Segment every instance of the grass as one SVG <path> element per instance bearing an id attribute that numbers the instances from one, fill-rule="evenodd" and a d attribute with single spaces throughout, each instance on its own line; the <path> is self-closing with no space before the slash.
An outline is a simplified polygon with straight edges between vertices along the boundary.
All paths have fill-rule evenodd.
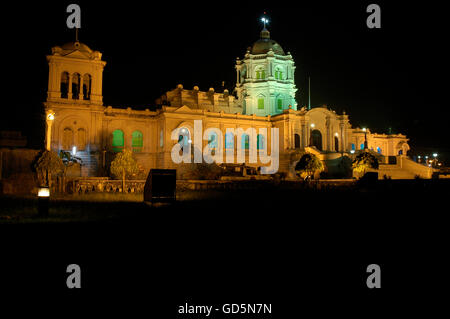
<path id="1" fill-rule="evenodd" d="M 320 216 L 324 214 L 332 217 L 353 215 L 356 219 L 362 213 L 373 211 L 376 215 L 385 214 L 385 218 L 411 213 L 421 206 L 428 207 L 444 201 L 450 188 L 449 181 L 379 181 L 372 188 L 361 185 L 348 186 L 306 187 L 300 184 L 271 185 L 264 187 L 258 184 L 253 188 L 234 190 L 185 190 L 177 192 L 177 202 L 171 205 L 158 207 L 145 205 L 142 194 L 94 193 L 78 195 L 53 195 L 50 201 L 49 217 L 43 218 L 38 216 L 38 201 L 36 197 L 28 196 L 24 197 L 0 196 L 0 224 L 72 223 L 102 222 L 147 224 L 145 223 L 155 223 L 155 217 L 172 216 L 199 216 L 204 213 L 208 216 L 249 216 L 258 217 L 262 214 L 268 216 L 272 214 L 300 214 L 304 216 Z"/>

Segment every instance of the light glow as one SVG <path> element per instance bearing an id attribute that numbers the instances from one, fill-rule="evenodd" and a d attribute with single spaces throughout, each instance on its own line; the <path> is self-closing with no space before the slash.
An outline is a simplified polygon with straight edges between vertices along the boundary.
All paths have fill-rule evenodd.
<path id="1" fill-rule="evenodd" d="M 312 122 L 311 127 L 314 128 L 315 126 L 314 122 L 313 124 Z"/>
<path id="2" fill-rule="evenodd" d="M 54 119 L 54 113 L 49 113 L 47 116 L 48 120 L 53 121 Z"/>
<path id="3" fill-rule="evenodd" d="M 77 151 L 77 150 L 76 146 L 73 146 L 72 153 L 74 155 L 76 155 Z"/>
<path id="4" fill-rule="evenodd" d="M 49 188 L 45 187 L 41 188 L 39 188 L 38 193 L 38 197 L 50 197 L 50 192 Z"/>

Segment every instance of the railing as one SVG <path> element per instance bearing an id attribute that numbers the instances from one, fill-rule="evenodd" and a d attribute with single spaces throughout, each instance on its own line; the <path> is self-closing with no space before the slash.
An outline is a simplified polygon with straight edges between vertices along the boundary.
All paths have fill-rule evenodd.
<path id="1" fill-rule="evenodd" d="M 97 177 L 99 178 L 90 178 L 74 179 L 72 182 L 72 187 L 71 192 L 80 194 L 96 192 L 119 193 L 117 192 L 134 193 L 143 193 L 146 180 L 125 180 L 125 187 L 123 190 L 123 184 L 122 180 L 112 180 L 105 178 Z"/>

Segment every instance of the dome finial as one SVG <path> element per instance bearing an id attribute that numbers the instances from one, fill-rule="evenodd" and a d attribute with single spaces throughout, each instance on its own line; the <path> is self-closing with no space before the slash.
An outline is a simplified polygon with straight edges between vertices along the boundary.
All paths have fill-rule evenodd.
<path id="1" fill-rule="evenodd" d="M 270 33 L 266 28 L 266 24 L 270 23 L 269 22 L 268 18 L 266 16 L 266 12 L 264 12 L 264 14 L 261 20 L 263 23 L 263 29 L 260 34 L 261 38 L 265 38 L 269 39 L 270 37 Z"/>

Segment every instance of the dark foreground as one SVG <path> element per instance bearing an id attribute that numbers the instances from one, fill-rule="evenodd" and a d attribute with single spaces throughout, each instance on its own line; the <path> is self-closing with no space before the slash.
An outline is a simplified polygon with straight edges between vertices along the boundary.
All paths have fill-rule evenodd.
<path id="1" fill-rule="evenodd" d="M 49 219 L 36 218 L 36 199 L 1 198 L 1 239 L 2 250 L 0 270 L 1 289 L 8 292 L 9 299 L 23 305 L 36 302 L 40 307 L 55 311 L 61 307 L 72 311 L 90 306 L 96 313 L 113 313 L 122 310 L 127 318 L 149 317 L 168 318 L 206 318 L 202 316 L 177 316 L 178 306 L 187 303 L 220 305 L 224 303 L 272 303 L 273 315 L 253 315 L 249 318 L 276 318 L 301 317 L 313 312 L 315 318 L 336 314 L 362 318 L 378 315 L 421 313 L 428 316 L 446 301 L 446 294 L 441 291 L 448 283 L 448 204 L 449 184 L 445 181 L 382 182 L 375 185 L 320 189 L 279 185 L 239 191 L 188 193 L 179 194 L 179 201 L 171 205 L 152 207 L 141 202 L 139 196 L 121 198 L 118 202 L 105 198 L 85 197 L 61 198 L 52 200 Z M 83 289 L 69 290 L 66 286 L 66 266 L 73 263 L 81 265 Z M 371 290 L 366 287 L 366 267 L 374 262 L 382 268 L 382 289 Z M 211 318 L 248 318 L 242 315 L 214 314 Z M 28 307 L 13 308 L 22 312 Z"/>

